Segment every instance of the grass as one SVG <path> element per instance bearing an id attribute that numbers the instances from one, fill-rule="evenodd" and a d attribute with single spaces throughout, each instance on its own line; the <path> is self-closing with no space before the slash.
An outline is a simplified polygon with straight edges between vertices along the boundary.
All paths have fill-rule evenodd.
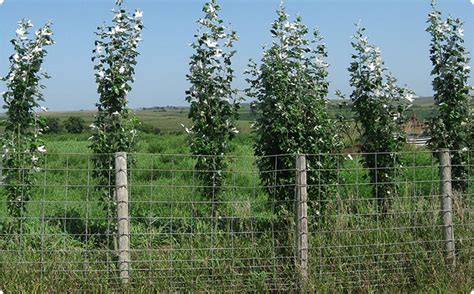
<path id="1" fill-rule="evenodd" d="M 185 107 L 167 107 L 169 108 L 151 109 L 139 109 L 135 111 L 138 118 L 143 125 L 159 129 L 161 133 L 184 133 L 184 127 L 181 125 L 188 127 L 192 124 L 188 116 L 189 109 Z M 47 112 L 42 116 L 52 118 L 58 118 L 62 123 L 69 117 L 74 116 L 82 118 L 88 127 L 94 120 L 95 111 L 86 110 L 82 111 Z M 243 105 L 239 112 L 240 118 L 238 122 L 239 131 L 245 134 L 249 134 L 251 122 L 253 118 L 248 105 Z M 4 118 L 4 114 L 0 114 L 0 123 Z"/>
<path id="2" fill-rule="evenodd" d="M 257 291 L 290 291 L 299 287 L 294 261 L 293 219 L 291 215 L 281 216 L 286 222 L 277 221 L 274 206 L 270 205 L 272 196 L 262 189 L 252 155 L 252 136 L 241 135 L 232 143 L 233 149 L 226 171 L 226 181 L 219 196 L 219 219 L 210 217 L 210 201 L 199 193 L 200 184 L 193 169 L 194 163 L 183 135 L 166 134 L 158 136 L 144 135 L 140 143 L 135 166 L 130 168 L 129 179 L 131 226 L 132 269 L 130 291 L 189 291 L 194 292 Z M 439 185 L 438 168 L 430 152 L 407 147 L 403 156 L 404 167 L 397 178 L 400 188 L 387 215 L 380 215 L 359 157 L 341 162 L 337 182 L 331 195 L 310 194 L 310 198 L 327 202 L 324 216 L 310 215 L 310 277 L 307 287 L 323 292 L 418 291 L 467 292 L 473 287 L 472 204 L 473 187 L 464 195 L 456 195 L 454 208 L 457 257 L 456 269 L 450 268 L 444 261 L 439 210 Z M 92 166 L 86 136 L 50 135 L 47 139 L 48 153 L 43 171 L 39 174 L 32 201 L 28 204 L 27 219 L 22 223 L 21 234 L 8 233 L 3 227 L 0 242 L 0 288 L 6 292 L 52 292 L 70 290 L 110 292 L 118 290 L 119 282 L 112 230 L 92 186 Z M 0 188 L 0 220 L 7 221 L 4 190 Z"/>
<path id="3" fill-rule="evenodd" d="M 155 128 L 159 128 L 162 133 L 184 133 L 184 129 L 182 125 L 189 127 L 191 123 L 188 117 L 189 108 L 185 107 L 154 107 L 156 108 L 136 109 L 137 118 L 145 125 Z M 416 99 L 411 109 L 419 119 L 424 120 L 428 119 L 433 111 L 433 98 L 429 97 L 423 97 Z M 49 112 L 43 115 L 47 117 L 58 118 L 63 122 L 70 116 L 77 116 L 83 118 L 88 125 L 93 123 L 95 111 L 85 110 L 79 111 Z M 251 130 L 250 126 L 255 117 L 250 108 L 250 104 L 242 104 L 239 114 L 240 118 L 238 122 L 239 131 L 243 134 L 250 134 Z M 340 108 L 338 106 L 343 100 L 330 100 L 329 108 L 331 113 L 334 115 L 341 113 L 349 119 L 352 115 L 348 106 Z M 0 114 L 0 121 L 4 118 L 4 114 Z"/>

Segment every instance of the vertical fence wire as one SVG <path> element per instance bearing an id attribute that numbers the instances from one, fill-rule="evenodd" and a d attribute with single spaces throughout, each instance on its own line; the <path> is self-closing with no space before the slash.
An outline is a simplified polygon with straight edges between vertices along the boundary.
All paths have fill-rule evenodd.
<path id="1" fill-rule="evenodd" d="M 299 188 L 294 178 L 289 182 L 280 181 L 279 176 L 296 173 L 298 166 L 286 167 L 279 162 L 296 162 L 294 155 L 279 155 L 268 158 L 272 166 L 268 183 L 262 182 L 256 163 L 258 159 L 250 156 L 227 156 L 228 167 L 223 171 L 206 171 L 212 173 L 223 172 L 224 180 L 221 187 L 212 186 L 211 199 L 202 194 L 208 188 L 198 175 L 203 172 L 195 169 L 196 157 L 187 155 L 133 154 L 134 163 L 129 166 L 130 272 L 130 287 L 149 287 L 158 291 L 207 291 L 230 292 L 240 289 L 250 291 L 292 291 L 300 288 L 295 266 L 299 254 L 294 226 L 300 221 L 283 208 L 300 204 L 296 199 L 282 199 L 278 192 Z M 444 259 L 446 253 L 439 199 L 441 195 L 437 155 L 421 149 L 399 153 L 403 165 L 392 179 L 383 179 L 379 176 L 386 171 L 379 161 L 383 154 L 308 154 L 307 184 L 308 198 L 308 287 L 315 289 L 367 289 L 432 282 L 429 273 L 433 267 L 450 274 Z M 93 174 L 94 167 L 91 154 L 47 154 L 35 182 L 27 211 L 21 215 L 18 234 L 3 228 L 9 219 L 6 207 L 6 184 L 3 180 L 0 189 L 0 224 L 2 228 L 0 242 L 0 283 L 12 289 L 28 279 L 31 283 L 20 286 L 26 291 L 37 282 L 44 286 L 43 290 L 96 288 L 104 291 L 121 289 L 116 238 L 116 220 L 104 210 Z M 453 192 L 452 215 L 458 268 L 472 271 L 473 259 L 473 176 L 472 151 L 467 156 L 467 191 Z M 397 185 L 397 195 L 391 197 L 389 211 L 381 212 L 377 186 L 388 184 Z M 375 182 L 371 183 L 368 172 L 363 164 L 364 156 L 373 156 L 375 163 Z M 110 171 L 107 190 L 115 188 L 114 171 Z M 337 160 L 333 167 L 313 164 L 328 162 L 331 158 Z"/>

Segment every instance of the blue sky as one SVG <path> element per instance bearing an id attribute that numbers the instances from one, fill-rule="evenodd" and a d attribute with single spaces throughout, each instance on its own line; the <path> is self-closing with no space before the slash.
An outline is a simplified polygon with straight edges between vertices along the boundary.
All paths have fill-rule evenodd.
<path id="1" fill-rule="evenodd" d="M 320 27 L 329 51 L 331 98 L 337 88 L 346 93 L 350 92 L 347 69 L 351 54 L 350 37 L 355 31 L 354 24 L 361 19 L 365 25 L 371 42 L 380 47 L 387 66 L 398 77 L 401 84 L 406 84 L 422 96 L 431 95 L 431 66 L 428 55 L 430 37 L 425 31 L 427 14 L 430 10 L 429 0 L 286 0 L 286 8 L 291 15 L 301 15 L 309 28 Z M 47 107 L 53 110 L 70 110 L 93 109 L 97 98 L 91 59 L 96 27 L 111 18 L 110 9 L 114 7 L 114 0 L 6 0 L 0 7 L 0 76 L 8 72 L 8 57 L 13 53 L 9 40 L 13 38 L 17 21 L 22 18 L 31 19 L 37 28 L 48 20 L 52 20 L 56 44 L 50 48 L 43 67 L 53 77 L 44 84 L 48 87 L 44 92 Z M 196 21 L 202 14 L 201 10 L 204 0 L 124 0 L 129 9 L 141 8 L 144 12 L 145 29 L 137 67 L 136 83 L 129 97 L 132 108 L 171 105 L 186 105 L 184 92 L 188 87 L 185 76 L 188 72 L 188 61 L 192 51 L 189 46 L 197 29 Z M 262 53 L 262 46 L 271 42 L 269 30 L 280 0 L 220 0 L 222 18 L 238 32 L 240 39 L 236 47 L 238 52 L 234 60 L 237 78 L 235 85 L 241 89 L 246 87 L 244 72 L 250 58 L 259 59 Z M 470 52 L 474 51 L 474 7 L 469 0 L 439 0 L 439 6 L 444 14 L 462 18 L 465 22 L 466 47 Z M 4 88 L 4 84 L 0 83 L 0 93 Z"/>

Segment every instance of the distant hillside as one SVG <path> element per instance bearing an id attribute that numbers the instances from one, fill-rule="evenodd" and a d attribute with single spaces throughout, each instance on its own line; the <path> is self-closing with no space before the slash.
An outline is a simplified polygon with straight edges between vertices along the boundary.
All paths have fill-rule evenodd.
<path id="1" fill-rule="evenodd" d="M 163 106 L 157 106 L 155 107 L 141 108 L 136 110 L 137 115 L 143 124 L 149 128 L 160 129 L 161 132 L 184 132 L 182 124 L 188 127 L 192 124 L 187 116 L 189 107 Z M 421 97 L 415 99 L 414 103 L 411 109 L 420 120 L 424 120 L 429 117 L 433 110 L 433 97 Z M 71 116 L 78 116 L 84 119 L 88 125 L 93 122 L 95 111 L 87 110 L 89 111 L 76 111 L 50 112 L 44 113 L 44 117 L 54 117 L 58 118 L 62 121 Z M 253 113 L 249 103 L 243 103 L 239 112 L 240 118 L 238 124 L 242 133 L 246 133 L 250 132 L 250 125 L 258 113 Z M 329 101 L 329 109 L 333 116 L 342 112 L 344 116 L 349 118 L 352 116 L 349 105 L 341 108 L 338 105 L 344 102 L 349 103 L 347 100 L 334 99 Z M 4 118 L 5 114 L 0 114 L 0 121 Z"/>
<path id="2" fill-rule="evenodd" d="M 414 100 L 413 104 L 410 108 L 409 111 L 413 112 L 419 120 L 425 120 L 429 118 L 432 114 L 434 110 L 434 101 L 433 97 L 419 97 Z M 330 108 L 334 111 L 340 111 L 338 105 L 344 102 L 349 103 L 351 102 L 347 100 L 335 99 L 330 101 Z M 348 112 L 351 110 L 347 106 L 344 111 Z M 471 103 L 474 107 L 474 99 L 472 99 Z"/>

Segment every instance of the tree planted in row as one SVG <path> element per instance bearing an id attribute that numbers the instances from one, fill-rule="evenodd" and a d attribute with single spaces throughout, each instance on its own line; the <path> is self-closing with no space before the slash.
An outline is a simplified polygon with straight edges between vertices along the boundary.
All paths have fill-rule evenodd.
<path id="1" fill-rule="evenodd" d="M 132 89 L 131 85 L 134 81 L 136 60 L 139 54 L 137 50 L 141 37 L 141 32 L 143 28 L 142 17 L 143 13 L 137 9 L 133 14 L 127 11 L 120 0 L 116 2 L 116 8 L 112 10 L 113 14 L 112 24 L 99 26 L 96 34 L 99 38 L 95 43 L 94 55 L 92 59 L 95 63 L 94 67 L 99 99 L 95 121 L 92 125 L 91 148 L 93 152 L 94 169 L 93 174 L 96 180 L 96 186 L 102 193 L 102 201 L 105 209 L 111 217 L 115 210 L 113 187 L 115 181 L 114 164 L 114 153 L 119 152 L 133 152 L 137 139 L 137 131 L 136 127 L 138 122 L 128 105 L 127 95 Z"/>
<path id="2" fill-rule="evenodd" d="M 47 151 L 41 138 L 44 127 L 44 122 L 38 114 L 39 109 L 47 110 L 39 104 L 44 101 L 41 91 L 45 87 L 41 83 L 42 78 L 49 79 L 48 74 L 41 69 L 46 53 L 45 47 L 53 44 L 51 25 L 49 22 L 35 32 L 34 37 L 30 37 L 29 29 L 33 27 L 31 21 L 21 20 L 16 31 L 16 38 L 11 41 L 15 52 L 10 58 L 10 69 L 8 74 L 1 79 L 6 82 L 7 91 L 2 94 L 6 111 L 5 129 L 2 140 L 3 153 L 2 157 L 3 173 L 3 182 L 6 188 L 7 196 L 7 211 L 16 223 L 25 214 L 27 203 L 31 197 L 31 190 L 34 183 L 33 173 L 38 172 L 42 155 Z"/>
<path id="3" fill-rule="evenodd" d="M 407 108 L 414 98 L 413 92 L 405 88 L 397 86 L 397 79 L 387 72 L 382 59 L 380 49 L 370 44 L 365 34 L 365 28 L 359 24 L 356 33 L 353 37 L 352 47 L 355 51 L 352 55 L 352 60 L 349 70 L 351 78 L 349 83 L 353 89 L 351 96 L 352 104 L 356 122 L 360 127 L 361 134 L 360 138 L 362 147 L 363 162 L 368 171 L 373 190 L 373 195 L 378 201 L 379 212 L 387 214 L 391 200 L 395 195 L 397 190 L 396 178 L 400 165 L 400 151 L 405 141 L 405 135 L 401 126 L 405 120 L 404 113 Z"/>
<path id="4" fill-rule="evenodd" d="M 429 123 L 429 131 L 431 138 L 429 145 L 434 151 L 443 148 L 452 150 L 451 154 L 453 185 L 454 190 L 465 191 L 469 182 L 468 167 L 468 149 L 472 147 L 472 116 L 469 109 L 472 99 L 469 92 L 472 88 L 468 82 L 470 71 L 468 53 L 464 45 L 464 34 L 463 23 L 460 19 L 449 16 L 446 20 L 442 20 L 442 15 L 436 6 L 436 1 L 432 1 L 432 11 L 429 15 L 427 31 L 431 34 L 430 57 L 433 67 L 432 71 L 434 96 L 436 111 Z"/>
<path id="5" fill-rule="evenodd" d="M 335 123 L 328 114 L 327 97 L 329 84 L 327 80 L 329 66 L 326 61 L 327 51 L 320 34 L 317 30 L 310 33 L 300 17 L 291 22 L 282 5 L 277 12 L 278 17 L 273 23 L 271 30 L 273 41 L 271 46 L 264 53 L 259 66 L 252 61 L 246 74 L 250 76 L 247 80 L 250 86 L 246 91 L 249 96 L 255 98 L 254 106 L 260 113 L 254 124 L 256 139 L 254 147 L 261 179 L 275 203 L 278 213 L 289 214 L 293 208 L 295 173 L 295 155 L 308 153 L 308 183 L 310 187 L 310 200 L 313 211 L 316 215 L 321 214 L 332 183 L 336 180 L 337 165 L 339 158 L 336 154 L 340 152 L 342 145 Z M 316 185 L 319 181 L 325 185 Z"/>
<path id="6" fill-rule="evenodd" d="M 238 132 L 236 126 L 240 104 L 240 100 L 237 96 L 237 92 L 232 86 L 234 71 L 232 67 L 232 59 L 235 54 L 233 46 L 237 38 L 236 32 L 227 29 L 218 15 L 220 8 L 215 0 L 212 0 L 204 5 L 203 10 L 205 16 L 197 21 L 200 27 L 191 46 L 195 52 L 190 59 L 190 72 L 187 76 L 187 80 L 191 83 L 191 87 L 186 93 L 186 99 L 190 104 L 189 117 L 192 121 L 192 127 L 188 129 L 190 148 L 197 161 L 195 167 L 198 172 L 198 176 L 202 182 L 204 195 L 215 203 L 219 189 L 224 178 L 223 171 L 226 165 L 224 155 L 228 154 L 230 141 Z M 212 213 L 217 213 L 216 208 L 213 204 Z"/>

